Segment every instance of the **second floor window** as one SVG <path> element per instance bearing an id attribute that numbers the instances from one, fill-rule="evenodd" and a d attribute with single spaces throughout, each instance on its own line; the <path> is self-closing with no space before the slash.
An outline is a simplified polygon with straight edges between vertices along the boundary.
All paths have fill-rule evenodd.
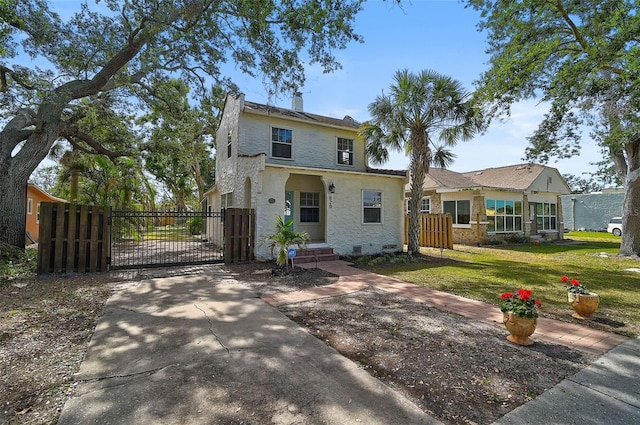
<path id="1" fill-rule="evenodd" d="M 337 162 L 341 165 L 353 165 L 353 150 L 354 148 L 352 139 L 340 138 L 340 136 L 337 140 L 337 154 L 338 158 Z"/>
<path id="2" fill-rule="evenodd" d="M 272 153 L 272 157 L 281 158 L 292 159 L 292 130 L 273 127 L 271 136 L 272 148 L 271 146 Z"/>

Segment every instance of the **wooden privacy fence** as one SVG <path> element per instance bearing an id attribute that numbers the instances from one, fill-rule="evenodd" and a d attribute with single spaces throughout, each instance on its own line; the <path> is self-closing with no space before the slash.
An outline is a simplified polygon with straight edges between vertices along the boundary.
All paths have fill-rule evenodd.
<path id="1" fill-rule="evenodd" d="M 253 260 L 255 241 L 255 215 L 254 210 L 250 209 L 236 208 L 226 208 L 224 212 L 224 263 L 231 263 Z"/>
<path id="2" fill-rule="evenodd" d="M 450 214 L 425 214 L 420 215 L 420 222 L 419 245 L 422 247 L 442 248 L 453 249 L 453 235 L 452 218 Z M 405 245 L 408 241 L 409 217 L 405 216 Z"/>
<path id="3" fill-rule="evenodd" d="M 38 255 L 38 274 L 52 273 L 93 272 L 102 272 L 108 270 L 108 258 L 110 250 L 109 208 L 63 203 L 42 202 L 40 212 Z"/>

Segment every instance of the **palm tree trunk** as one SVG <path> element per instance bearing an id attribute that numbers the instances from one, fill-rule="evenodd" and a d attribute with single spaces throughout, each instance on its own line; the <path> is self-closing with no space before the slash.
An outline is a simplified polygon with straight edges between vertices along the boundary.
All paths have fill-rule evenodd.
<path id="1" fill-rule="evenodd" d="M 408 245 L 408 254 L 411 255 L 416 254 L 420 252 L 419 238 L 420 232 L 420 205 L 423 192 L 423 184 L 426 172 L 418 161 L 411 160 L 411 196 L 409 202 L 409 206 L 410 210 L 409 215 L 409 227 L 408 232 L 409 236 Z"/>

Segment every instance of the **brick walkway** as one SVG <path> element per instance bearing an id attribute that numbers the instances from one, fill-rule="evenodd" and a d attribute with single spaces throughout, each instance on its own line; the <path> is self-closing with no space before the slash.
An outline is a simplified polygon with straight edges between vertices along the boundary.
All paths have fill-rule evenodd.
<path id="1" fill-rule="evenodd" d="M 344 261 L 318 262 L 319 268 L 339 276 L 338 282 L 324 286 L 305 290 L 266 295 L 261 298 L 273 306 L 292 304 L 322 298 L 349 294 L 371 287 L 399 295 L 434 308 L 455 313 L 468 318 L 502 326 L 502 313 L 498 307 L 494 305 L 419 286 L 396 279 L 354 268 Z M 569 323 L 546 318 L 538 318 L 537 328 L 532 338 L 581 350 L 592 354 L 601 355 L 628 339 L 620 335 L 593 329 L 573 323 Z M 314 268 L 316 263 L 307 263 L 296 267 Z"/>

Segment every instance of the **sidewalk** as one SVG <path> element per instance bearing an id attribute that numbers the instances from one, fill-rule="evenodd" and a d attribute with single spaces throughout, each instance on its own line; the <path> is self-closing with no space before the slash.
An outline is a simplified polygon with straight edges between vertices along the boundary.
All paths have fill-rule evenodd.
<path id="1" fill-rule="evenodd" d="M 596 362 L 527 403 L 512 411 L 498 420 L 494 425 L 545 425 L 554 424 L 571 425 L 594 424 L 623 425 L 640 423 L 640 339 L 630 339 L 620 335 L 596 330 L 587 327 L 540 317 L 536 330 L 532 338 L 566 346 L 601 356 Z M 263 300 L 275 306 L 283 305 L 355 292 L 371 287 L 393 293 L 438 309 L 456 313 L 469 318 L 502 326 L 502 314 L 497 306 L 418 286 L 395 279 L 357 269 L 343 261 L 320 262 L 317 267 L 340 276 L 337 283 L 307 290 L 268 295 L 263 296 Z M 297 267 L 313 268 L 316 264 L 302 264 Z"/>

